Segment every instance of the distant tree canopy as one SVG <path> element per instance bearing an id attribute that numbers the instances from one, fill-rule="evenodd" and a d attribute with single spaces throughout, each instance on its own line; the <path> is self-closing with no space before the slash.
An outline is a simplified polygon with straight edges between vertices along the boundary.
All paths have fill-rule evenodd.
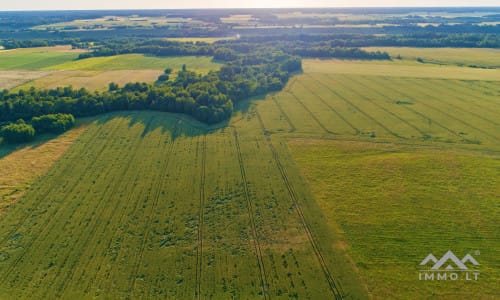
<path id="1" fill-rule="evenodd" d="M 23 120 L 19 120 L 18 122 L 10 124 L 5 126 L 0 129 L 0 136 L 7 142 L 12 144 L 28 142 L 34 139 L 35 135 L 35 130 L 32 125 L 26 124 Z"/>

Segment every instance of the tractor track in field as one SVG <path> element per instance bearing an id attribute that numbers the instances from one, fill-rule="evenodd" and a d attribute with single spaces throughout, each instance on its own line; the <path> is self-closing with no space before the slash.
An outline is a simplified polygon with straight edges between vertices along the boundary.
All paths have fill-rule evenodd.
<path id="1" fill-rule="evenodd" d="M 256 226 L 254 217 L 255 215 L 248 187 L 248 183 L 240 146 L 237 130 L 233 127 L 234 136 L 237 153 L 240 169 L 241 176 L 243 181 L 244 192 L 247 204 L 247 208 L 253 237 L 254 245 L 255 250 L 258 262 L 260 279 L 263 295 L 266 300 L 271 298 L 268 292 L 268 288 L 267 275 L 265 270 L 265 266 L 263 261 L 263 257 Z M 256 114 L 260 116 L 257 111 L 256 110 Z"/>
<path id="2" fill-rule="evenodd" d="M 92 212 L 93 217 L 97 215 L 96 220 L 92 226 L 90 231 L 86 230 L 84 231 L 89 233 L 85 239 L 84 245 L 87 245 L 91 238 L 95 236 L 94 234 L 98 225 L 98 221 L 106 209 L 105 202 L 101 200 L 100 204 L 104 202 L 102 209 L 99 209 L 99 206 L 94 208 Z M 111 190 L 111 195 L 117 192 L 119 185 L 115 185 L 114 187 L 107 186 L 105 192 L 102 194 L 105 195 Z M 60 274 L 62 268 L 66 265 L 69 255 L 66 256 L 62 264 L 58 270 L 54 278 L 57 278 Z M 120 182 L 122 181 L 130 168 L 130 164 L 127 164 L 127 166 L 124 171 L 125 172 L 120 173 Z M 65 280 L 63 284 L 62 291 L 58 292 L 57 298 L 61 297 L 64 290 L 69 282 L 69 280 Z M 77 243 L 73 243 L 71 249 L 68 253 L 74 253 Z M 78 258 L 73 265 L 73 267 L 81 260 L 81 254 Z M 45 292 L 47 292 L 49 291 L 55 281 L 55 279 L 49 287 Z M 139 139 L 135 147 L 139 146 L 142 140 L 143 139 Z M 70 275 L 70 279 L 75 268 L 71 268 Z M 137 155 L 137 151 L 132 156 L 132 161 Z M 117 210 L 113 210 L 111 215 L 111 219 L 116 211 Z M 82 254 L 85 250 L 84 247 L 80 249 Z M 148 127 L 152 122 L 153 118 L 147 124 Z M 42 298 L 47 298 L 44 292 Z M 103 196 L 104 199 L 108 197 Z M 109 225 L 108 223 L 105 228 Z M 85 229 L 90 228 L 89 226 Z"/>
<path id="3" fill-rule="evenodd" d="M 204 216 L 205 194 L 206 168 L 206 158 L 207 138 L 206 133 L 203 137 L 202 147 L 201 149 L 202 153 L 201 164 L 201 176 L 199 200 L 199 208 L 198 241 L 197 251 L 196 266 L 196 291 L 195 295 L 197 299 L 201 299 L 201 286 L 202 282 L 201 277 L 202 277 L 203 247 L 203 236 Z"/>
<path id="4" fill-rule="evenodd" d="M 15 260 L 11 266 L 7 268 L 6 272 L 1 276 L 0 281 L 2 285 L 15 268 L 18 263 L 22 260 L 28 251 L 36 241 L 39 240 L 43 232 L 49 231 L 49 224 L 53 223 L 57 219 L 53 217 L 66 205 L 61 205 L 52 213 L 51 217 L 47 217 L 47 222 L 39 227 L 44 228 L 42 232 L 33 239 L 24 247 L 25 251 L 22 252 Z M 107 145 L 103 143 L 103 146 L 95 157 L 99 157 L 105 150 Z M 85 169 L 86 171 L 90 170 L 93 165 L 98 161 L 94 159 L 91 164 L 87 165 Z M 71 193 L 78 184 L 79 180 L 76 180 L 74 186 L 73 184 L 68 193 Z M 114 132 L 118 130 L 119 126 L 118 123 L 110 132 Z M 82 172 L 80 178 L 81 178 L 88 172 Z M 46 194 L 53 192 L 49 190 Z M 56 225 L 52 224 L 51 228 Z M 64 203 L 67 205 L 69 203 Z"/>
<path id="5" fill-rule="evenodd" d="M 132 295 L 135 285 L 137 277 L 137 273 L 144 256 L 144 253 L 151 229 L 151 226 L 153 217 L 154 216 L 150 215 L 147 222 L 143 240 L 141 246 L 139 253 L 136 257 L 134 266 L 131 274 L 132 278 L 129 286 L 129 290 Z M 172 141 L 166 155 L 166 159 L 164 161 L 163 170 L 160 176 L 158 176 L 157 184 L 153 185 L 156 186 L 161 185 L 165 180 L 165 178 L 168 173 L 168 168 L 172 154 L 174 148 L 175 140 Z M 151 210 L 152 213 L 155 212 L 161 193 L 161 189 L 158 188 L 154 196 L 153 200 L 153 204 Z M 177 122 L 175 127 L 172 131 L 172 136 L 175 137 L 177 136 L 179 128 L 179 122 Z"/>
<path id="6" fill-rule="evenodd" d="M 336 133 L 326 128 L 326 127 L 306 105 L 291 91 L 286 91 L 291 95 L 292 95 L 295 100 L 308 112 L 313 120 L 326 132 L 330 134 L 336 134 Z"/>
<path id="7" fill-rule="evenodd" d="M 112 237 L 118 236 L 117 235 L 118 231 L 123 230 L 121 231 L 125 231 L 129 228 L 128 224 L 126 228 L 121 228 L 119 225 L 114 231 Z M 136 201 L 133 209 L 131 214 L 135 215 L 136 212 L 139 206 L 140 201 Z M 91 287 L 95 278 L 93 278 L 87 285 L 87 286 L 86 290 L 90 290 Z M 133 193 L 129 193 L 127 200 L 132 200 L 132 198 L 134 194 Z M 109 249 L 111 245 L 112 241 L 112 239 L 110 239 L 107 245 L 106 249 Z M 119 224 L 122 224 L 122 222 L 124 215 L 121 215 Z M 183 120 L 180 118 L 176 118 L 174 119 L 178 122 Z M 173 132 L 178 129 L 175 125 L 174 128 L 172 132 Z M 109 279 L 109 274 L 112 272 L 109 272 L 107 277 L 105 277 L 106 280 Z M 170 143 L 169 148 L 173 146 Z M 112 270 L 114 265 L 111 265 Z M 171 135 L 174 136 L 174 134 Z"/>
<path id="8" fill-rule="evenodd" d="M 273 144 L 270 136 L 265 135 L 265 139 L 272 154 L 274 162 L 278 168 L 282 178 L 282 180 L 285 185 L 290 197 L 294 204 L 296 211 L 300 218 L 303 227 L 316 257 L 317 258 L 329 286 L 334 299 L 344 299 L 344 293 L 340 284 L 334 280 L 314 237 L 308 224 L 293 187 L 289 180 L 284 168 L 280 161 L 279 156 Z M 260 115 L 257 111 L 257 117 L 262 131 L 265 132 L 265 128 Z"/>
<path id="9" fill-rule="evenodd" d="M 444 102 L 451 107 L 455 108 L 455 109 L 467 114 L 473 115 L 479 119 L 497 126 L 500 126 L 500 124 L 494 121 L 488 119 L 476 113 L 469 111 L 465 110 L 462 108 L 453 104 L 448 101 L 444 101 L 440 98 L 439 100 Z M 414 80 L 411 80 L 411 82 L 418 86 L 422 87 L 421 83 Z M 438 99 L 426 92 L 421 92 L 430 98 L 436 99 Z M 455 99 L 459 99 L 462 102 L 466 102 L 468 101 L 464 100 L 457 96 L 454 96 Z M 474 106 L 479 107 L 483 109 L 486 109 L 477 104 L 473 104 Z"/>
<path id="10" fill-rule="evenodd" d="M 457 94 L 456 98 L 460 99 L 462 102 L 471 103 L 471 102 L 463 97 L 472 98 L 476 100 L 474 104 L 479 107 L 483 109 L 490 110 L 490 111 L 500 115 L 500 111 L 492 110 L 492 107 L 484 106 L 477 103 L 479 100 L 483 104 L 493 105 L 500 109 L 500 102 L 491 101 L 492 95 L 485 96 L 484 91 L 492 87 L 486 87 L 482 90 L 478 90 L 471 87 L 466 87 L 460 82 L 442 79 L 434 80 L 433 83 L 449 91 Z M 448 86 L 444 81 L 451 81 L 452 86 Z M 477 94 L 471 94 L 470 91 L 475 91 Z M 476 86 L 480 86 L 479 83 L 475 83 Z M 459 94 L 462 96 L 458 97 L 458 95 Z M 480 92 L 483 95 L 479 95 Z"/>
<path id="11" fill-rule="evenodd" d="M 58 298 L 62 297 L 67 288 L 68 285 L 74 276 L 74 272 L 77 270 L 73 266 L 69 275 L 65 281 L 61 290 L 59 293 Z M 120 183 L 124 179 L 132 164 L 129 163 L 124 171 L 120 175 Z M 144 131 L 139 140 L 138 138 L 137 144 L 131 148 L 138 149 L 140 146 L 144 140 Z M 88 235 L 84 244 L 88 245 L 91 238 L 96 236 L 92 234 Z M 111 194 L 112 195 L 119 191 L 120 185 L 115 185 Z M 137 157 L 139 153 L 138 151 L 135 151 L 131 159 L 126 161 L 134 161 Z M 113 219 L 118 211 L 117 209 L 113 209 L 111 215 L 109 219 Z M 146 129 L 150 127 L 155 117 L 151 118 L 146 127 Z M 107 232 L 106 231 L 110 223 L 112 222 L 108 222 L 104 228 L 103 232 Z M 98 224 L 96 221 L 91 232 L 94 232 Z M 81 256 L 80 256 L 74 264 L 75 267 L 80 261 Z M 104 210 L 100 210 L 99 216 L 103 214 Z M 97 245 L 96 245 L 91 253 L 95 252 Z M 96 218 L 99 219 L 100 217 Z"/>
<path id="12" fill-rule="evenodd" d="M 402 95 L 408 99 L 410 99 L 430 109 L 438 112 L 446 116 L 451 119 L 459 122 L 473 129 L 478 131 L 491 138 L 498 141 L 499 139 L 496 137 L 486 132 L 485 131 L 474 126 L 465 121 L 461 120 L 442 110 L 417 100 L 414 96 L 411 96 L 403 92 L 395 90 L 391 87 L 389 87 L 389 88 L 398 93 Z M 470 140 L 465 138 L 458 133 L 450 129 L 445 127 L 434 120 L 427 117 L 425 118 L 439 125 L 440 127 L 445 128 L 450 132 L 459 137 L 463 140 L 469 143 L 473 143 L 474 142 Z M 413 109 L 406 106 L 404 106 L 408 109 L 414 112 L 416 112 L 417 111 Z M 417 113 L 422 116 L 424 115 L 419 113 Z"/>
<path id="13" fill-rule="evenodd" d="M 43 202 L 42 201 L 38 201 L 37 205 L 31 210 L 32 212 L 31 214 L 27 213 L 18 223 L 13 230 L 12 230 L 7 234 L 6 234 L 0 242 L 0 245 L 2 245 L 14 234 L 23 226 L 29 218 L 33 216 L 33 213 L 37 211 L 37 209 L 41 206 Z M 40 199 L 44 199 L 53 191 L 49 190 L 47 190 L 40 198 Z M 99 131 L 100 130 L 96 130 L 89 142 L 93 140 L 98 135 Z M 69 164 L 63 171 L 66 172 L 73 168 Z M 104 151 L 105 145 L 103 145 L 98 155 L 99 155 Z M 75 187 L 78 182 L 79 181 L 75 181 L 75 184 L 71 187 L 70 191 L 71 190 Z M 88 165 L 87 170 L 91 167 L 89 166 Z M 89 150 L 89 147 L 85 148 Z"/>
<path id="14" fill-rule="evenodd" d="M 393 117 L 399 120 L 403 123 L 412 128 L 416 131 L 423 136 L 426 133 L 420 129 L 406 120 L 400 117 L 393 112 L 380 105 L 366 96 L 351 88 L 346 88 L 349 90 L 360 97 L 368 101 L 377 107 Z M 363 86 L 363 87 L 367 88 L 366 85 L 361 84 L 360 82 L 353 79 L 354 78 L 344 76 L 344 78 L 345 78 L 350 81 Z M 377 94 L 385 98 L 387 98 L 387 96 L 383 95 L 377 91 L 374 91 L 372 88 L 368 87 L 371 90 L 369 91 L 373 91 Z"/>
<path id="15" fill-rule="evenodd" d="M 408 138 L 403 137 L 389 129 L 383 124 L 370 115 L 364 111 L 359 107 L 350 101 L 345 97 L 341 95 L 334 90 L 329 87 L 328 85 L 321 81 L 317 79 L 314 79 L 318 84 L 324 87 L 339 98 L 359 112 L 363 115 L 369 120 L 370 120 L 379 126 L 387 132 L 397 138 L 399 138 L 405 140 Z"/>
<path id="16" fill-rule="evenodd" d="M 350 127 L 354 130 L 354 134 L 357 135 L 360 133 L 360 130 L 356 127 L 350 122 L 332 106 L 328 103 L 325 99 L 302 83 L 300 83 L 303 87 L 304 89 L 308 91 L 315 96 L 324 104 L 338 117 L 342 120 Z M 309 75 L 309 79 L 310 78 L 314 81 L 316 80 Z"/>
<path id="17" fill-rule="evenodd" d="M 280 112 L 283 116 L 287 122 L 290 126 L 290 128 L 289 133 L 297 131 L 295 126 L 288 115 L 285 113 L 282 107 L 273 95 L 271 98 L 278 108 Z"/>

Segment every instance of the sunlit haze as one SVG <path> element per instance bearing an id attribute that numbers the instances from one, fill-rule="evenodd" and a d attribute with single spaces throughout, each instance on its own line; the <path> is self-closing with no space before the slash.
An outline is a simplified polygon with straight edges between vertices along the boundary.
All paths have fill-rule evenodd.
<path id="1" fill-rule="evenodd" d="M 377 1 L 369 0 L 336 0 L 332 1 L 324 0 L 276 0 L 272 1 L 264 0 L 241 0 L 237 1 L 227 0 L 219 0 L 203 1 L 195 0 L 173 1 L 147 0 L 109 0 L 105 1 L 99 0 L 74 1 L 60 0 L 42 1 L 36 0 L 7 1 L 3 0 L 0 10 L 56 10 L 79 9 L 170 9 L 193 8 L 275 8 L 298 7 L 417 7 L 465 6 L 499 6 L 498 0 L 467 1 L 447 0 L 442 1 L 414 0 L 407 1 L 389 0 L 381 0 Z"/>

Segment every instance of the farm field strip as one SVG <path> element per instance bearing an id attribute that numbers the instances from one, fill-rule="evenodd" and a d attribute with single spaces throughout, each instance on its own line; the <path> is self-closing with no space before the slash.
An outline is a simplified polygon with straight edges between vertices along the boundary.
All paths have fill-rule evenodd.
<path id="1" fill-rule="evenodd" d="M 285 92 L 276 96 L 276 102 L 279 104 L 283 111 L 288 117 L 298 132 L 318 132 L 323 131 L 314 120 L 310 118 L 304 116 L 303 108 L 291 94 Z"/>
<path id="2" fill-rule="evenodd" d="M 250 118 L 236 124 L 240 136 L 245 139 L 239 142 L 246 147 L 241 148 L 244 161 L 249 161 L 246 172 L 249 183 L 249 193 L 255 200 L 256 227 L 264 240 L 260 243 L 264 252 L 264 261 L 270 287 L 269 292 L 272 297 L 288 294 L 290 296 L 298 295 L 307 298 L 314 299 L 324 297 L 324 291 L 330 290 L 328 281 L 323 272 L 317 272 L 321 269 L 320 262 L 316 257 L 312 246 L 309 241 L 301 220 L 296 211 L 295 206 L 287 191 L 285 182 L 281 181 L 281 176 L 274 163 L 273 156 L 265 135 L 262 134 L 264 129 L 260 127 L 259 115 L 253 106 L 249 112 Z M 302 183 L 297 182 L 296 189 L 302 188 Z M 288 272 L 288 279 L 281 275 Z"/>
<path id="3" fill-rule="evenodd" d="M 251 226 L 250 215 L 248 209 L 248 203 L 245 193 L 245 183 L 242 178 L 239 159 L 235 143 L 234 130 L 229 127 L 207 134 L 207 152 L 205 190 L 206 199 L 204 208 L 203 255 L 202 259 L 203 267 L 201 290 L 201 298 L 209 298 L 218 295 L 232 295 L 232 297 L 241 297 L 246 294 L 255 297 L 260 293 L 263 297 L 264 286 L 262 284 L 261 272 L 257 255 L 255 240 Z M 251 274 L 251 276 L 244 276 L 240 274 Z"/>
<path id="4" fill-rule="evenodd" d="M 385 87 L 383 91 L 377 93 L 384 93 L 384 95 L 390 92 L 397 93 L 396 99 L 411 100 L 415 105 L 399 105 L 405 107 L 406 109 L 427 119 L 429 127 L 435 124 L 457 137 L 459 141 L 464 141 L 468 143 L 477 143 L 477 135 L 473 136 L 473 140 L 461 134 L 464 128 L 463 126 L 466 122 L 453 116 L 441 109 L 423 102 L 419 99 L 423 97 L 429 97 L 429 95 L 422 96 L 421 89 L 417 90 L 413 87 L 405 82 L 401 82 L 398 86 L 405 86 L 405 90 L 404 92 L 400 89 L 396 89 L 391 86 Z M 377 77 L 372 79 L 378 83 L 381 77 Z M 376 91 L 375 87 L 371 86 L 372 89 Z M 397 79 L 394 79 L 397 83 Z M 387 83 L 383 82 L 382 84 Z"/>
<path id="5" fill-rule="evenodd" d="M 269 299 L 268 291 L 267 290 L 269 285 L 267 281 L 267 277 L 263 260 L 262 250 L 259 239 L 254 217 L 255 215 L 255 210 L 253 202 L 252 204 L 250 193 L 249 194 L 248 182 L 241 152 L 240 142 L 239 142 L 237 130 L 234 128 L 234 134 L 235 144 L 241 175 L 243 181 L 244 193 L 245 198 L 247 202 L 247 206 L 252 234 L 252 238 L 258 263 L 259 269 L 260 282 L 262 289 L 262 293 L 265 299 Z"/>
<path id="6" fill-rule="evenodd" d="M 342 126 L 339 130 L 339 132 L 345 132 L 350 133 L 355 135 L 360 133 L 360 130 L 354 126 L 351 122 L 335 109 L 335 107 L 329 103 L 327 99 L 326 99 L 316 92 L 310 88 L 308 87 L 301 81 L 300 83 L 305 90 L 312 95 L 313 95 L 318 99 L 332 112 L 333 112 L 336 117 L 342 121 L 338 122 L 335 122 L 336 126 Z M 341 123 L 342 125 L 338 124 Z"/>
<path id="7" fill-rule="evenodd" d="M 111 222 L 114 218 L 120 204 L 115 206 L 106 201 L 106 199 L 110 199 L 120 191 L 122 187 L 118 184 L 111 186 L 107 186 L 105 191 L 102 196 L 102 200 L 92 215 L 95 219 L 92 225 L 87 225 L 89 234 L 85 238 L 79 237 L 77 243 L 71 243 L 72 247 L 69 252 L 73 254 L 77 249 L 81 249 L 82 253 L 75 258 L 67 267 L 67 275 L 62 278 L 71 278 L 75 270 L 75 266 L 78 265 L 79 261 L 82 257 L 86 257 L 83 252 L 88 249 L 92 249 L 90 246 L 92 240 L 99 236 L 99 231 L 101 228 L 105 232 L 110 224 L 116 224 Z M 63 280 L 59 285 L 59 287 L 53 287 L 51 284 L 46 290 L 47 294 L 43 294 L 43 298 L 52 297 L 58 298 L 61 297 L 68 283 L 68 280 Z M 131 169 L 132 164 L 126 164 L 117 177 L 120 183 L 124 181 Z M 56 275 L 53 276 L 56 279 L 61 276 L 61 273 L 68 263 L 70 256 L 67 255 L 62 264 L 57 270 Z M 138 151 L 131 152 L 131 157 L 126 156 L 123 158 L 129 158 L 129 160 L 135 160 L 138 154 Z M 136 140 L 133 146 L 136 147 L 141 147 L 140 140 Z M 99 221 L 107 220 L 106 225 L 102 226 Z M 57 280 L 52 280 L 53 285 Z M 55 292 L 57 294 L 49 294 Z M 99 208 L 102 204 L 102 209 Z"/>
<path id="8" fill-rule="evenodd" d="M 423 131 L 418 128 L 406 120 L 400 117 L 391 110 L 391 108 L 387 108 L 376 100 L 372 100 L 374 96 L 370 95 L 365 95 L 356 88 L 351 88 L 352 84 L 348 82 L 342 81 L 345 77 L 336 76 L 335 79 L 338 84 L 344 89 L 348 91 L 354 95 L 353 99 L 363 99 L 367 101 L 373 105 L 371 109 L 365 104 L 361 104 L 366 108 L 375 115 L 379 116 L 383 121 L 386 128 L 396 128 L 390 130 L 394 131 L 396 130 L 400 133 L 394 133 L 399 137 L 403 139 L 412 138 L 420 138 L 424 135 Z M 379 112 L 383 110 L 383 114 Z"/>
<path id="9" fill-rule="evenodd" d="M 262 115 L 265 122 L 266 127 L 266 131 L 275 133 L 278 132 L 291 132 L 295 131 L 295 128 L 288 117 L 283 111 L 273 96 L 270 96 L 260 102 L 257 108 L 258 112 Z"/>
<path id="10" fill-rule="evenodd" d="M 408 104 L 396 105 L 397 104 L 395 99 L 400 99 L 396 96 L 393 96 L 387 89 L 380 91 L 376 88 L 379 87 L 379 83 L 372 78 L 356 77 L 356 81 L 350 76 L 351 80 L 359 84 L 363 84 L 364 89 L 362 90 L 372 96 L 377 95 L 381 100 L 380 102 L 390 107 L 390 109 L 396 113 L 407 122 L 416 128 L 422 133 L 422 138 L 439 136 L 448 139 L 456 139 L 457 137 L 461 140 L 463 138 L 444 126 L 438 125 L 442 130 L 436 131 L 435 127 L 431 127 L 433 120 L 427 116 L 409 107 Z M 394 101 L 388 101 L 388 99 L 392 100 Z"/>
<path id="11" fill-rule="evenodd" d="M 200 193 L 199 213 L 198 218 L 198 238 L 197 253 L 196 264 L 197 262 L 196 271 L 196 278 L 197 282 L 196 291 L 196 295 L 197 299 L 201 299 L 201 290 L 202 280 L 203 266 L 202 262 L 203 254 L 203 229 L 204 217 L 205 195 L 206 167 L 207 139 L 205 134 L 203 141 L 198 143 L 198 147 L 201 143 L 201 156 L 202 154 L 201 163 L 201 170 Z"/>
<path id="12" fill-rule="evenodd" d="M 493 107 L 485 107 L 483 102 L 475 101 L 474 96 L 469 96 L 465 98 L 454 89 L 455 85 L 446 84 L 442 82 L 437 83 L 433 81 L 432 84 L 434 93 L 439 95 L 439 100 L 449 106 L 466 114 L 470 114 L 477 118 L 494 125 L 500 126 L 500 122 L 494 121 L 500 119 L 500 105 L 497 105 L 499 110 L 490 109 Z M 428 91 L 429 83 L 414 79 L 410 81 L 410 82 L 426 91 L 425 95 L 432 95 L 432 91 Z M 457 105 L 453 102 L 458 100 L 461 105 Z M 494 106 L 496 103 L 489 102 L 489 106 Z M 436 100 L 436 95 L 432 97 Z"/>
<path id="13" fill-rule="evenodd" d="M 315 112 L 311 111 L 308 107 L 294 92 L 290 91 L 287 92 L 297 101 L 297 103 L 301 105 L 302 107 L 309 115 L 318 125 L 324 132 L 332 134 L 336 134 L 335 133 L 327 128 L 326 127 L 318 118 Z"/>
<path id="14" fill-rule="evenodd" d="M 54 228 L 58 228 L 56 224 L 62 221 L 67 224 L 66 220 L 71 219 L 71 217 L 78 208 L 79 204 L 75 207 L 71 207 L 69 203 L 64 203 L 57 206 L 53 211 L 51 215 L 47 217 L 46 225 L 42 226 L 38 223 L 36 228 L 40 228 L 40 232 L 35 237 L 27 241 L 27 245 L 22 248 L 26 249 L 15 259 L 13 264 L 8 268 L 6 273 L 2 277 L 2 283 L 10 278 L 9 274 L 12 269 L 16 268 L 16 272 L 21 272 L 22 270 L 16 266 L 17 262 L 21 261 L 24 256 L 31 251 L 36 251 L 37 247 L 32 246 L 37 242 L 39 247 L 42 244 L 50 243 L 50 240 L 41 239 L 51 232 Z M 28 273 L 31 278 L 29 286 L 30 287 L 37 284 L 37 280 L 36 275 L 40 274 L 40 268 L 37 274 L 34 270 Z M 96 172 L 94 173 L 96 178 L 109 176 L 109 168 L 107 172 L 102 172 L 99 168 L 98 162 L 96 162 Z M 78 185 L 74 183 L 71 187 L 66 197 L 69 198 L 69 196 L 78 193 Z M 90 164 L 87 169 L 89 171 L 93 171 L 94 164 Z M 33 231 L 35 227 L 25 229 L 33 235 Z M 36 262 L 28 266 L 24 266 L 29 268 L 36 267 Z M 49 250 L 55 245 L 54 244 L 47 245 Z M 102 157 L 103 152 L 99 152 L 97 157 Z M 66 218 L 61 217 L 62 213 L 66 215 Z M 17 232 L 23 232 L 21 227 Z M 105 147 L 104 147 L 99 151 L 103 151 Z M 86 174 L 85 170 L 82 174 Z M 66 225 L 62 225 L 63 229 Z M 41 260 L 45 258 L 40 257 Z M 114 130 L 113 132 L 110 134 L 114 134 Z M 118 126 L 114 128 L 115 130 Z M 50 259 L 50 257 L 45 259 Z"/>
<path id="15" fill-rule="evenodd" d="M 321 252 L 312 234 L 300 205 L 293 187 L 290 183 L 287 176 L 278 154 L 272 143 L 271 138 L 267 135 L 266 140 L 268 146 L 271 151 L 273 158 L 275 164 L 279 170 L 282 180 L 286 187 L 288 194 L 294 205 L 296 211 L 300 218 L 301 223 L 316 257 L 317 258 L 322 270 L 330 288 L 330 291 L 335 299 L 342 299 L 344 294 L 339 283 L 334 281 Z M 257 117 L 262 131 L 266 131 L 264 125 L 260 116 L 257 111 Z"/>
<path id="16" fill-rule="evenodd" d="M 463 105 L 457 105 L 453 102 L 447 101 L 451 97 L 453 101 L 462 100 L 454 94 L 451 95 L 445 91 L 435 89 L 434 91 L 429 91 L 427 86 L 423 83 L 415 80 L 410 80 L 409 83 L 413 86 L 420 89 L 423 96 L 425 96 L 420 99 L 426 100 L 434 104 L 438 105 L 443 103 L 446 108 L 451 107 L 450 113 L 457 113 L 454 111 L 458 111 L 458 114 L 472 119 L 470 120 L 475 123 L 480 122 L 481 127 L 486 128 L 490 127 L 492 125 L 498 125 L 498 123 L 483 116 L 480 114 L 483 114 L 483 108 L 477 112 L 473 112 L 473 110 L 477 109 L 478 105 L 473 103 L 469 106 L 467 101 L 460 101 Z M 485 123 L 489 123 L 489 125 L 483 124 Z"/>
<path id="17" fill-rule="evenodd" d="M 292 93 L 296 95 L 300 95 L 303 100 L 304 105 L 309 105 L 314 114 L 323 125 L 325 127 L 325 131 L 332 134 L 348 133 L 354 128 L 350 124 L 345 122 L 345 120 L 334 108 L 308 88 L 301 80 L 297 80 L 296 84 L 294 85 Z"/>
<path id="18" fill-rule="evenodd" d="M 493 207 L 498 196 L 497 183 L 484 178 L 491 178 L 498 175 L 498 155 L 484 155 L 477 151 L 457 151 L 450 149 L 420 147 L 416 148 L 412 145 L 382 144 L 362 142 L 304 139 L 290 141 L 292 154 L 298 161 L 330 223 L 338 223 L 346 234 L 345 242 L 350 245 L 349 251 L 358 265 L 360 274 L 364 277 L 374 297 L 391 298 L 421 298 L 431 294 L 446 298 L 460 298 L 476 295 L 481 292 L 489 296 L 499 292 L 494 281 L 497 251 L 481 254 L 482 266 L 491 273 L 476 284 L 466 284 L 462 281 L 420 285 L 415 289 L 417 263 L 431 251 L 444 253 L 451 247 L 458 249 L 490 248 L 499 238 L 494 224 L 498 209 Z"/>
<path id="19" fill-rule="evenodd" d="M 374 61 L 329 60 L 323 61 L 311 59 L 303 59 L 303 69 L 306 74 L 340 74 L 363 75 L 384 76 L 398 78 L 404 77 L 419 78 L 450 79 L 473 80 L 500 81 L 500 69 L 486 69 L 468 68 L 456 66 L 431 66 L 424 64 L 418 64 L 410 62 Z"/>
<path id="20" fill-rule="evenodd" d="M 26 225 L 29 218 L 34 216 L 35 211 L 47 209 L 42 207 L 42 201 L 33 202 L 23 202 L 17 205 L 25 205 L 31 209 L 26 209 L 21 218 L 17 215 L 12 217 L 10 213 L 3 219 L 2 226 L 0 226 L 0 233 L 4 238 L 0 241 L 0 245 L 6 243 L 15 233 L 19 231 L 22 226 Z M 65 166 L 63 170 L 51 169 L 46 176 L 50 180 L 59 174 L 67 172 L 71 170 L 71 166 Z M 76 151 L 71 151 L 64 156 L 63 156 L 62 160 L 70 160 L 78 158 Z M 31 199 L 45 199 L 50 192 L 45 190 L 42 195 L 35 194 L 35 196 Z M 40 193 L 41 186 L 36 184 L 30 189 L 35 193 Z M 86 135 L 92 134 L 92 139 L 97 138 L 98 130 L 94 130 L 93 134 L 87 131 Z M 78 153 L 83 156 L 88 155 L 88 152 Z M 104 145 L 100 148 L 100 152 L 104 150 Z M 51 173 L 52 170 L 58 171 L 58 173 Z M 112 132 L 104 132 L 103 134 L 111 134 Z M 62 188 L 60 184 L 58 187 Z"/>
<path id="21" fill-rule="evenodd" d="M 403 95 L 419 104 L 420 106 L 424 106 L 425 108 L 435 112 L 440 115 L 437 119 L 448 119 L 450 126 L 456 128 L 454 132 L 463 132 L 463 125 L 467 126 L 475 132 L 473 137 L 477 138 L 479 136 L 487 136 L 491 142 L 497 142 L 498 138 L 494 135 L 472 124 L 467 120 L 465 120 L 451 114 L 447 108 L 441 108 L 436 105 L 432 105 L 427 102 L 419 101 L 420 97 L 412 96 L 422 92 L 419 88 L 418 90 L 414 87 L 409 84 Z M 430 98 L 435 96 L 428 94 L 422 93 Z M 485 127 L 487 128 L 491 126 Z M 477 134 L 480 133 L 480 135 Z"/>
<path id="22" fill-rule="evenodd" d="M 400 107 L 405 109 L 411 114 L 407 114 L 408 120 L 413 120 L 418 124 L 427 124 L 427 128 L 423 130 L 434 138 L 445 138 L 446 140 L 463 141 L 467 141 L 460 135 L 454 131 L 432 118 L 428 115 L 411 107 L 411 105 L 400 105 Z M 394 90 L 385 89 L 381 91 L 379 90 L 380 84 L 372 77 L 370 81 L 365 82 L 363 81 L 364 86 L 369 89 L 369 91 L 380 96 L 381 98 L 394 97 L 394 99 L 400 99 L 401 95 L 400 90 Z M 433 125 L 436 125 L 442 129 L 438 131 L 436 129 Z M 415 119 L 412 115 L 421 117 L 419 119 Z M 445 135 L 442 130 L 443 130 L 448 133 Z"/>
<path id="23" fill-rule="evenodd" d="M 359 103 L 354 103 L 355 99 L 352 94 L 348 95 L 345 95 L 345 90 L 339 90 L 331 88 L 325 81 L 317 78 L 315 78 L 316 82 L 321 86 L 325 88 L 348 104 L 350 106 L 365 117 L 367 121 L 367 124 L 362 124 L 370 128 L 363 128 L 364 131 L 370 131 L 379 135 L 385 136 L 387 134 L 394 137 L 399 138 L 403 138 L 387 127 L 368 113 L 360 108 Z"/>

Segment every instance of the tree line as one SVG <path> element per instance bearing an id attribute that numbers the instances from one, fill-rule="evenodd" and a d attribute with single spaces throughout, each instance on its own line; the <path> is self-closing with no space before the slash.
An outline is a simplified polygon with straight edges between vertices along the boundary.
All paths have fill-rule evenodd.
<path id="1" fill-rule="evenodd" d="M 69 114 L 50 114 L 32 118 L 30 123 L 26 123 L 25 119 L 18 119 L 15 123 L 11 123 L 0 128 L 0 136 L 8 143 L 16 144 L 17 143 L 23 143 L 31 141 L 34 139 L 36 134 L 47 133 L 51 133 L 60 134 L 71 128 L 75 125 L 75 119 L 73 115 Z"/>

